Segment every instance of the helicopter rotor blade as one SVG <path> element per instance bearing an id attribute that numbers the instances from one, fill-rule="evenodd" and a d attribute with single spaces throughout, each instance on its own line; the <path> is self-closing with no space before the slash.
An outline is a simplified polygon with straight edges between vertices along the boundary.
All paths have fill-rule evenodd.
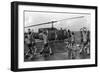
<path id="1" fill-rule="evenodd" d="M 54 23 L 61 21 L 73 19 L 79 18 L 83 18 L 85 16 L 81 16 L 77 17 L 74 17 L 65 19 L 54 21 L 52 21 L 44 23 L 33 25 L 25 27 L 23 28 L 28 28 L 29 27 L 42 25 Z"/>
<path id="2" fill-rule="evenodd" d="M 37 26 L 42 25 L 49 24 L 57 22 L 58 21 L 53 21 L 49 22 L 38 24 L 25 27 L 24 28 L 32 27 L 33 26 Z"/>
<path id="3" fill-rule="evenodd" d="M 79 18 L 83 18 L 85 16 L 81 16 L 77 17 L 74 17 L 65 19 L 59 20 L 57 21 L 62 21 L 67 20 Z"/>

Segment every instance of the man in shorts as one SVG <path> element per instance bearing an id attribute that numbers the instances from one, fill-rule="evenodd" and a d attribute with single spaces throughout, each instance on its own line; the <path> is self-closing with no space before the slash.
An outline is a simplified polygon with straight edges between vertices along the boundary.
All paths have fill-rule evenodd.
<path id="1" fill-rule="evenodd" d="M 44 53 L 52 54 L 52 51 L 48 44 L 48 39 L 47 32 L 42 32 L 43 42 L 44 47 L 42 49 L 40 53 L 40 54 L 44 54 L 42 53 L 46 54 Z"/>
<path id="2" fill-rule="evenodd" d="M 34 51 L 34 55 L 38 54 L 36 53 L 37 51 L 36 45 L 35 36 L 34 30 L 33 29 L 30 37 L 31 37 L 30 41 L 31 39 L 32 49 Z"/>
<path id="3" fill-rule="evenodd" d="M 81 54 L 82 52 L 85 53 L 87 49 L 86 46 L 88 43 L 88 32 L 86 27 L 83 27 L 81 33 L 82 37 L 81 46 L 82 46 L 80 52 Z"/>
<path id="4" fill-rule="evenodd" d="M 75 43 L 75 36 L 74 32 L 72 32 L 71 37 L 71 41 L 72 47 Z"/>
<path id="5" fill-rule="evenodd" d="M 33 53 L 32 46 L 30 38 L 30 34 L 27 34 L 27 36 L 25 36 L 25 42 L 28 48 L 27 52 L 25 54 L 26 56 L 30 56 L 28 58 L 30 61 L 33 56 Z"/>
<path id="6" fill-rule="evenodd" d="M 34 32 L 29 29 L 28 30 L 27 37 L 25 39 L 27 45 L 29 50 L 27 51 L 26 55 L 29 55 L 29 60 L 31 60 L 36 52 L 35 43 Z M 34 52 L 34 50 L 35 50 L 35 51 Z"/>

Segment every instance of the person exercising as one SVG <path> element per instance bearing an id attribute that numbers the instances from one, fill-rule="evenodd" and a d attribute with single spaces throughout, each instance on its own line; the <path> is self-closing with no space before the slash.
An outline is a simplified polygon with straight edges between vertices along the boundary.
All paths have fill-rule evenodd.
<path id="1" fill-rule="evenodd" d="M 47 53 L 52 54 L 52 51 L 48 44 L 48 39 L 47 32 L 42 32 L 43 41 L 43 45 L 44 45 L 40 53 L 40 54 L 44 54 L 42 53 L 46 54 Z"/>
<path id="2" fill-rule="evenodd" d="M 28 47 L 28 49 L 25 55 L 27 56 L 28 54 L 29 58 L 28 58 L 30 61 L 33 56 L 32 44 L 31 37 L 31 32 L 29 28 L 28 31 L 27 36 L 25 36 L 25 40 L 26 44 Z"/>

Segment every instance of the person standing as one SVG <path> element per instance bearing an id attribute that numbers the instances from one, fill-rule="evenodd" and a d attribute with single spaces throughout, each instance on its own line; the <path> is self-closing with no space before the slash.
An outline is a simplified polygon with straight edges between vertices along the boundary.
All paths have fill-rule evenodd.
<path id="1" fill-rule="evenodd" d="M 47 52 L 51 54 L 52 52 L 52 51 L 48 44 L 48 39 L 47 32 L 42 32 L 43 41 L 43 45 L 44 45 L 40 53 L 40 54 L 44 54 L 42 53 L 46 54 Z"/>
<path id="2" fill-rule="evenodd" d="M 71 37 L 71 41 L 72 47 L 75 43 L 75 36 L 74 32 L 72 32 Z"/>
<path id="3" fill-rule="evenodd" d="M 27 55 L 29 55 L 29 58 L 28 58 L 30 61 L 33 56 L 32 44 L 31 37 L 31 30 L 29 28 L 28 31 L 27 36 L 25 36 L 25 40 L 27 47 L 28 45 L 28 50 L 26 54 Z"/>
<path id="4" fill-rule="evenodd" d="M 71 32 L 68 28 L 68 41 L 70 45 L 71 43 Z"/>
<path id="5" fill-rule="evenodd" d="M 82 39 L 81 43 L 81 47 L 82 45 L 80 52 L 81 54 L 82 52 L 85 53 L 87 49 L 86 46 L 88 43 L 88 32 L 86 28 L 87 27 L 83 27 L 82 29 L 81 27 L 81 41 Z"/>
<path id="6" fill-rule="evenodd" d="M 37 50 L 36 46 L 35 35 L 34 30 L 32 30 L 31 34 L 30 38 L 31 37 L 32 49 L 33 51 L 34 49 L 34 55 L 36 55 Z"/>

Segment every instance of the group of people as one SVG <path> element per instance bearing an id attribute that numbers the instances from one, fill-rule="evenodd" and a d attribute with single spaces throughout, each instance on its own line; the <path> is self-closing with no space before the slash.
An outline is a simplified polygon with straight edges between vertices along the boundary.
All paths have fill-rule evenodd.
<path id="1" fill-rule="evenodd" d="M 80 29 L 80 36 L 81 40 L 79 45 L 78 43 L 77 45 L 75 37 L 75 32 L 68 30 L 67 33 L 67 37 L 68 38 L 64 39 L 64 43 L 67 45 L 65 46 L 68 52 L 68 57 L 71 59 L 76 58 L 78 54 L 79 55 L 83 53 L 86 54 L 90 54 L 90 31 L 88 31 L 86 27 L 84 27 Z M 30 29 L 28 29 L 28 32 L 24 34 L 24 44 L 26 44 L 28 48 L 29 49 L 25 52 L 25 56 L 28 56 L 28 59 L 32 60 L 31 59 L 38 54 L 42 55 L 43 56 L 49 56 L 53 54 L 52 48 L 49 46 L 48 33 L 47 31 L 41 31 L 43 32 L 39 33 L 39 36 L 42 36 L 43 40 L 43 47 L 42 47 L 40 52 L 38 53 L 37 52 L 37 48 L 36 43 L 37 43 L 35 38 L 34 35 L 34 31 Z"/>
<path id="2" fill-rule="evenodd" d="M 36 51 L 37 51 L 35 40 L 34 35 L 34 31 L 32 31 L 29 29 L 28 28 L 28 32 L 24 34 L 24 43 L 28 48 L 26 52 L 24 52 L 25 57 L 29 56 L 28 57 L 29 59 L 33 58 L 34 55 L 36 55 Z"/>
<path id="3" fill-rule="evenodd" d="M 33 57 L 37 55 L 36 39 L 35 41 L 34 33 L 33 29 L 32 32 L 29 28 L 27 33 L 25 33 L 24 38 L 24 42 L 28 47 L 28 51 L 25 52 L 25 56 L 28 56 L 28 59 L 32 60 L 31 59 L 33 58 L 35 58 Z M 39 54 L 45 56 L 49 56 L 53 54 L 52 50 L 51 49 L 48 44 L 48 34 L 46 33 L 49 33 L 44 31 L 38 34 L 43 37 L 43 47 L 41 49 L 40 53 L 38 53 Z"/>
<path id="4" fill-rule="evenodd" d="M 77 43 L 75 37 L 75 33 L 70 31 L 69 29 L 68 32 L 68 37 L 69 38 L 65 39 L 64 43 L 66 44 L 67 52 L 68 50 L 68 55 L 69 59 L 72 59 L 79 58 L 80 54 L 85 55 L 83 54 L 88 55 L 90 54 L 90 31 L 86 29 L 88 28 L 84 27 L 80 29 L 80 38 L 79 36 L 80 40 L 80 43 Z M 77 38 L 78 38 L 78 37 L 77 36 Z"/>

